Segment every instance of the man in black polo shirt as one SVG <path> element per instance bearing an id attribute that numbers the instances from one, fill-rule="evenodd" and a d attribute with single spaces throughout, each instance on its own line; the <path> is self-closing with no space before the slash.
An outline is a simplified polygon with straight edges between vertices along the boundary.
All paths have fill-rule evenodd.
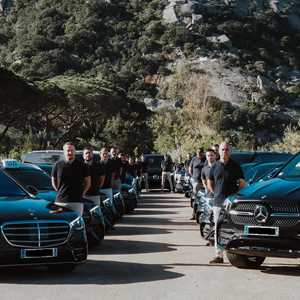
<path id="1" fill-rule="evenodd" d="M 106 197 L 110 199 L 111 202 L 113 198 L 112 185 L 112 178 L 113 168 L 111 160 L 109 158 L 108 151 L 106 148 L 102 148 L 100 151 L 100 165 L 103 170 L 105 177 L 104 175 L 104 180 L 101 185 L 100 188 L 100 192 L 106 195 Z"/>
<path id="2" fill-rule="evenodd" d="M 189 170 L 189 172 L 192 177 L 193 192 L 195 195 L 199 191 L 202 186 L 201 177 L 201 172 L 206 160 L 203 148 L 201 148 L 197 150 L 197 155 L 194 157 L 192 159 L 190 163 Z"/>
<path id="3" fill-rule="evenodd" d="M 53 187 L 57 192 L 56 200 L 55 203 L 59 206 L 64 206 L 79 212 L 81 216 L 83 212 L 83 202 L 82 198 L 86 193 L 89 189 L 91 184 L 91 178 L 89 173 L 89 169 L 84 163 L 80 161 L 75 158 L 75 147 L 70 141 L 63 146 L 64 154 L 64 159 L 57 162 L 54 166 L 51 173 Z"/>
<path id="4" fill-rule="evenodd" d="M 212 197 L 213 194 L 208 190 L 207 182 L 209 178 L 210 171 L 212 166 L 216 160 L 216 155 L 214 150 L 212 149 L 208 149 L 206 152 L 206 162 L 207 162 L 202 169 L 201 173 L 201 177 L 202 183 L 205 189 L 205 192 L 207 197 Z"/>
<path id="5" fill-rule="evenodd" d="M 91 185 L 90 189 L 86 192 L 85 198 L 86 198 L 94 202 L 95 205 L 100 205 L 100 195 L 99 193 L 100 187 L 103 183 L 105 178 L 104 170 L 101 166 L 99 162 L 94 159 L 93 154 L 93 150 L 89 147 L 85 147 L 83 151 L 83 155 L 84 163 L 89 167 L 91 178 Z"/>
<path id="6" fill-rule="evenodd" d="M 202 187 L 201 174 L 202 169 L 204 166 L 206 160 L 203 148 L 201 148 L 197 150 L 197 155 L 194 157 L 192 159 L 190 163 L 189 169 L 189 173 L 192 177 L 192 181 L 193 193 L 195 196 L 201 188 Z M 195 220 L 195 212 L 193 208 L 193 214 L 191 218 L 191 220 Z"/>
<path id="7" fill-rule="evenodd" d="M 211 264 L 216 263 L 223 263 L 223 250 L 217 243 L 217 225 L 222 206 L 226 197 L 235 194 L 238 190 L 242 188 L 246 185 L 244 179 L 243 173 L 241 167 L 234 161 L 230 157 L 230 147 L 227 142 L 223 142 L 220 146 L 219 151 L 220 156 L 220 160 L 215 162 L 212 166 L 210 171 L 209 176 L 207 183 L 209 191 L 214 193 L 214 204 L 213 209 L 215 228 L 215 250 L 216 254 L 214 259 L 210 261 Z"/>
<path id="8" fill-rule="evenodd" d="M 110 157 L 112 169 L 112 187 L 113 191 L 120 192 L 121 186 L 121 178 L 122 166 L 122 162 L 120 158 L 118 156 L 118 152 L 119 152 L 117 148 L 112 147 L 110 151 Z"/>

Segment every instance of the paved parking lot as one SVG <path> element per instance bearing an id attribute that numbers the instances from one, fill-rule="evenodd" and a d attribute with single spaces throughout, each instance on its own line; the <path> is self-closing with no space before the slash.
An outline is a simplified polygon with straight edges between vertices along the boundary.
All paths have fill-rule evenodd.
<path id="1" fill-rule="evenodd" d="M 300 272 L 299 260 L 268 259 L 260 270 L 242 270 L 232 267 L 229 263 L 219 266 L 209 266 L 208 262 L 213 254 L 213 249 L 205 246 L 205 242 L 200 239 L 198 226 L 189 219 L 191 212 L 188 199 L 179 194 L 168 194 L 150 193 L 142 197 L 138 209 L 129 216 L 125 216 L 110 235 L 106 236 L 102 245 L 97 249 L 91 249 L 88 262 L 77 269 L 73 274 L 57 274 L 49 273 L 43 269 L 34 269 L 2 270 L 0 274 L 0 284 L 1 300 L 17 299 L 27 300 L 60 299 L 82 300 L 111 299 L 218 299 L 300 299 L 300 286 L 299 282 Z"/>

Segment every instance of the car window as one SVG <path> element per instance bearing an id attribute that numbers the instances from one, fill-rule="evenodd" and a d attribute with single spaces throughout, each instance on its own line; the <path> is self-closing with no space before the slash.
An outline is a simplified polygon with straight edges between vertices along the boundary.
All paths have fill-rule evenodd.
<path id="1" fill-rule="evenodd" d="M 255 162 L 274 162 L 278 161 L 279 162 L 283 162 L 289 160 L 292 156 L 292 154 L 286 153 L 275 153 L 269 152 L 263 153 L 257 152 L 255 159 Z"/>
<path id="2" fill-rule="evenodd" d="M 154 156 L 152 157 L 146 157 L 146 160 L 148 163 L 149 168 L 161 168 L 161 163 L 163 159 L 163 156 Z"/>
<path id="3" fill-rule="evenodd" d="M 0 199 L 1 201 L 1 197 L 23 197 L 28 195 L 10 178 L 5 174 L 2 172 L 0 172 Z"/>
<path id="4" fill-rule="evenodd" d="M 300 154 L 298 154 L 282 169 L 278 175 L 278 177 L 285 178 L 291 178 L 300 177 Z"/>
<path id="5" fill-rule="evenodd" d="M 25 155 L 24 154 L 23 161 L 26 162 L 27 162 L 35 164 L 39 164 L 44 163 L 53 164 L 59 160 L 63 158 L 63 152 L 61 153 L 56 153 L 46 152 L 48 153 L 40 152 L 33 153 L 35 152 L 31 153 L 29 153 Z"/>
<path id="6" fill-rule="evenodd" d="M 4 171 L 6 172 L 25 188 L 30 185 L 35 187 L 36 189 L 40 191 L 45 190 L 53 190 L 50 177 L 42 171 L 34 169 L 8 169 Z"/>

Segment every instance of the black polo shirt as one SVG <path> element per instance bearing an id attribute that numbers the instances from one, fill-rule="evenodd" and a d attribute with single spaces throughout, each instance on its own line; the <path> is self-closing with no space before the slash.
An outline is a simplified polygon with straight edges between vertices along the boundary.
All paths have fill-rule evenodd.
<path id="1" fill-rule="evenodd" d="M 196 156 L 191 160 L 190 166 L 192 170 L 192 178 L 197 181 L 200 181 L 201 179 L 201 172 L 203 167 L 205 163 L 205 158 L 201 159 Z"/>
<path id="2" fill-rule="evenodd" d="M 100 187 L 99 185 L 100 179 L 101 176 L 105 175 L 104 169 L 102 165 L 98 162 L 94 160 L 93 160 L 91 164 L 85 164 L 89 167 L 91 178 L 91 186 L 89 190 L 87 191 L 86 195 L 91 196 L 95 196 L 99 195 L 99 191 Z"/>
<path id="3" fill-rule="evenodd" d="M 120 179 L 121 174 L 122 162 L 120 158 L 117 157 L 113 158 L 109 158 L 112 169 L 113 174 L 114 172 L 114 179 Z"/>
<path id="4" fill-rule="evenodd" d="M 211 171 L 211 167 L 207 162 L 202 169 L 201 174 L 201 179 L 205 181 L 207 181 L 209 179 L 210 169 Z M 212 197 L 214 195 L 210 192 L 208 192 L 207 195 L 208 197 Z"/>
<path id="5" fill-rule="evenodd" d="M 51 176 L 55 178 L 57 181 L 58 188 L 57 192 L 56 201 L 64 203 L 73 202 L 82 202 L 83 186 L 84 182 L 84 178 L 90 176 L 90 172 L 88 166 L 79 160 L 75 159 L 72 163 L 68 162 L 64 160 L 57 161 L 53 168 Z"/>
<path id="6" fill-rule="evenodd" d="M 112 173 L 114 169 L 113 163 L 112 163 L 110 159 L 109 158 L 106 162 L 101 160 L 99 163 L 102 168 L 103 171 L 105 175 L 105 179 L 103 184 L 101 188 L 101 189 L 105 189 L 112 188 Z"/>
<path id="7" fill-rule="evenodd" d="M 209 177 L 208 179 L 214 182 L 214 206 L 221 207 L 226 197 L 236 193 L 239 189 L 238 182 L 239 179 L 245 179 L 241 167 L 236 162 L 229 158 L 227 165 L 220 161 L 215 162 L 212 166 L 210 170 Z"/>

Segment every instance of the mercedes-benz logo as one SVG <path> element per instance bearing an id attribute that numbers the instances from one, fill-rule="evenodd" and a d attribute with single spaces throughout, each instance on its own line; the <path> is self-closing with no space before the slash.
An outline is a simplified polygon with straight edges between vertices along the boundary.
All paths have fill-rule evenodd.
<path id="1" fill-rule="evenodd" d="M 262 223 L 266 223 L 267 220 L 269 216 L 269 212 L 267 208 L 267 207 L 260 205 L 256 206 L 256 207 L 254 211 L 254 216 L 257 222 Z"/>

